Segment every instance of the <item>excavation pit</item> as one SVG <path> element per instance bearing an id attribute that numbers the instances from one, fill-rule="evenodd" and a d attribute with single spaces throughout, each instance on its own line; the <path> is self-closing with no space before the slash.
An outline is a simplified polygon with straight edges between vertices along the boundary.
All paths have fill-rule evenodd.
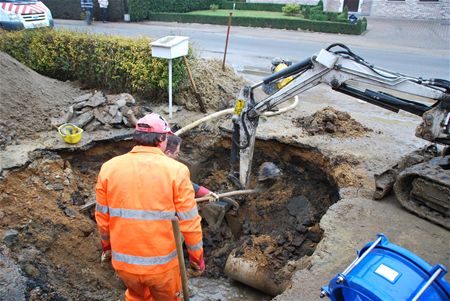
<path id="1" fill-rule="evenodd" d="M 134 146 L 130 140 L 112 143 L 102 143 L 84 151 L 54 153 L 45 151 L 36 154 L 33 162 L 19 170 L 10 171 L 0 183 L 1 205 L 0 213 L 2 237 L 8 237 L 8 244 L 0 250 L 0 264 L 15 272 L 16 300 L 39 300 L 106 300 L 117 299 L 122 296 L 124 288 L 120 281 L 115 279 L 112 269 L 99 263 L 100 250 L 98 233 L 91 214 L 80 213 L 79 209 L 94 199 L 94 188 L 98 171 L 102 163 L 115 156 L 128 152 Z M 213 229 L 203 220 L 205 257 L 207 269 L 204 279 L 190 282 L 204 292 L 219 287 L 216 282 L 226 276 L 224 270 L 227 259 L 231 252 L 235 258 L 258 261 L 260 268 L 270 277 L 264 281 L 275 281 L 278 291 L 263 291 L 269 295 L 278 294 L 284 289 L 294 270 L 298 268 L 298 260 L 313 253 L 323 234 L 319 226 L 320 218 L 339 198 L 337 185 L 329 174 L 330 168 L 325 157 L 317 151 L 284 144 L 276 141 L 258 141 L 256 145 L 252 187 L 256 184 L 255 175 L 260 164 L 267 161 L 274 162 L 282 171 L 282 177 L 271 187 L 262 193 L 234 198 L 240 205 L 240 209 L 228 211 L 219 229 Z M 181 156 L 190 169 L 192 180 L 216 192 L 224 192 L 236 189 L 227 178 L 229 170 L 229 139 L 195 132 L 183 140 Z M 268 296 L 259 295 L 239 286 L 239 296 L 246 300 L 268 300 Z M 224 300 L 236 292 L 229 292 L 224 288 L 220 294 Z M 205 300 L 205 296 L 200 292 L 195 300 Z M 199 204 L 201 214 L 207 204 Z M 221 283 L 229 283 L 228 279 Z"/>

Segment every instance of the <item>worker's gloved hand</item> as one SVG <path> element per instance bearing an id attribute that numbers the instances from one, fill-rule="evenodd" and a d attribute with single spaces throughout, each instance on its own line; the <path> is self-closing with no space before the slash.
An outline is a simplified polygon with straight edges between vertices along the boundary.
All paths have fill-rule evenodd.
<path id="1" fill-rule="evenodd" d="M 105 250 L 107 251 L 103 251 L 101 255 L 101 262 L 102 264 L 107 263 L 111 261 L 111 250 Z"/>
<path id="2" fill-rule="evenodd" d="M 109 241 L 103 241 L 102 239 L 101 243 L 102 247 L 101 262 L 102 264 L 106 262 L 110 262 L 111 260 L 111 246 L 109 243 Z"/>
<path id="3" fill-rule="evenodd" d="M 191 256 L 189 256 L 190 261 L 190 265 L 188 269 L 188 276 L 191 277 L 197 277 L 202 275 L 205 269 L 205 264 L 203 256 L 203 254 L 199 260 Z"/>
<path id="4" fill-rule="evenodd" d="M 210 190 L 209 194 L 206 195 L 209 197 L 210 197 L 210 201 L 217 201 L 219 200 L 219 196 L 215 193 L 211 191 Z"/>

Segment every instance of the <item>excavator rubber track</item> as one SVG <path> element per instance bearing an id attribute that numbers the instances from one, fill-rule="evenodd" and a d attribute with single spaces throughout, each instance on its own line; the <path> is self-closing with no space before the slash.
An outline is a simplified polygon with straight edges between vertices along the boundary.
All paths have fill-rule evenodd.
<path id="1" fill-rule="evenodd" d="M 425 218 L 450 230 L 450 155 L 436 157 L 428 161 L 407 168 L 399 174 L 394 185 L 394 190 L 398 200 L 405 208 L 421 217 Z"/>

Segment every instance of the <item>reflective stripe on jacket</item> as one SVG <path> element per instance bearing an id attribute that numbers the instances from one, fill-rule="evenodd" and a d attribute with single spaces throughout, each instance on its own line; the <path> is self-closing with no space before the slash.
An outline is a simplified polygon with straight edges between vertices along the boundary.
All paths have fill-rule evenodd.
<path id="1" fill-rule="evenodd" d="M 180 226 L 190 257 L 199 258 L 203 255 L 201 221 L 194 198 L 194 192 L 190 179 L 189 171 L 186 166 L 166 156 L 159 148 L 153 147 L 135 146 L 131 152 L 114 158 L 103 164 L 99 174 L 96 189 L 96 218 L 103 244 L 109 236 L 112 253 L 112 263 L 114 268 L 136 274 L 154 274 L 164 272 L 178 265 L 176 257 L 176 249 L 172 229 L 171 218 L 179 218 Z"/>

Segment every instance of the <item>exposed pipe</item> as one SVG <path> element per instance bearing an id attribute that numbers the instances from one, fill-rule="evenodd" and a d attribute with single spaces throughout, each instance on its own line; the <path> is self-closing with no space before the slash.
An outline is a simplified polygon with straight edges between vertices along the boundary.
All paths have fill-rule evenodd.
<path id="1" fill-rule="evenodd" d="M 179 130 L 175 132 L 175 135 L 179 136 L 183 134 L 187 131 L 207 121 L 218 118 L 219 117 L 224 115 L 233 113 L 234 112 L 234 108 L 231 108 L 220 111 L 219 111 L 204 117 L 189 124 L 185 126 Z M 290 105 L 275 112 L 265 112 L 262 116 L 270 117 L 281 114 L 294 108 L 298 105 L 299 101 L 298 95 L 294 97 L 294 102 Z"/>

